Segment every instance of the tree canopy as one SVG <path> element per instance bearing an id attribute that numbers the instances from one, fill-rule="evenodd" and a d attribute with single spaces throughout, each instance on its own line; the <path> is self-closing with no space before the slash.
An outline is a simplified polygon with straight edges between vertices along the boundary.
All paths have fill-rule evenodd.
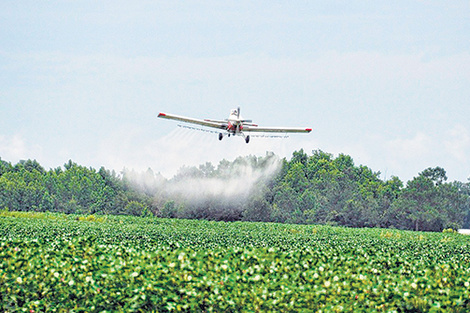
<path id="1" fill-rule="evenodd" d="M 224 159 L 216 166 L 208 162 L 197 167 L 182 167 L 173 178 L 167 179 L 149 169 L 144 174 L 125 169 L 118 174 L 103 167 L 97 170 L 79 165 L 70 160 L 62 167 L 46 170 L 35 160 L 21 161 L 14 165 L 0 159 L 0 208 L 18 211 L 46 211 L 70 213 L 95 214 L 157 215 L 163 217 L 235 221 L 239 220 L 307 224 L 326 224 L 353 227 L 383 227 L 429 231 L 440 231 L 446 228 L 470 227 L 470 182 L 447 182 L 446 171 L 442 167 L 427 168 L 405 184 L 397 177 L 393 176 L 386 180 L 380 179 L 380 174 L 363 165 L 356 166 L 351 156 L 340 154 L 336 157 L 320 150 L 312 151 L 311 156 L 300 150 L 294 152 L 291 160 L 281 159 L 269 152 L 263 157 L 250 156 L 237 158 L 232 163 Z"/>

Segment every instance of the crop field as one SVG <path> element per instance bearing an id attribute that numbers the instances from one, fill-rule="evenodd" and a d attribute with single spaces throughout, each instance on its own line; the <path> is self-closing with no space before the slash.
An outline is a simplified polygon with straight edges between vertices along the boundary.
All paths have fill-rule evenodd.
<path id="1" fill-rule="evenodd" d="M 145 312 L 316 312 L 470 312 L 470 237 L 455 233 L 427 233 L 380 229 L 354 229 L 325 226 L 237 222 L 233 223 L 117 216 L 88 216 L 0 211 L 0 312 L 99 312 L 104 311 Z"/>

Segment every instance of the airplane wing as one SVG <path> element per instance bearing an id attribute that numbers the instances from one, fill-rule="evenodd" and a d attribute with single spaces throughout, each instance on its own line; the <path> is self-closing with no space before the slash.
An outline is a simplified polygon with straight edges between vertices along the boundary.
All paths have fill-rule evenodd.
<path id="1" fill-rule="evenodd" d="M 243 129 L 244 132 L 270 132 L 291 133 L 308 133 L 312 131 L 312 129 L 310 128 L 290 127 L 260 127 L 244 126 Z"/>
<path id="2" fill-rule="evenodd" d="M 187 123 L 196 124 L 209 127 L 221 129 L 226 129 L 227 125 L 227 122 L 210 120 L 205 120 L 192 118 L 181 116 L 171 114 L 163 113 L 159 113 L 158 117 L 163 118 L 181 121 Z"/>

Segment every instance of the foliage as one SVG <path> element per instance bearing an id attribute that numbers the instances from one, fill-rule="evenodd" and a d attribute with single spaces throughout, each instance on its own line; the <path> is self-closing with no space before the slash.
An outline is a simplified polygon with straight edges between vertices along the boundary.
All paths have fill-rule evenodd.
<path id="1" fill-rule="evenodd" d="M 106 216 L 97 217 L 94 215 L 89 215 L 87 216 L 80 216 L 76 219 L 79 221 L 94 222 L 105 222 L 106 220 Z"/>
<path id="2" fill-rule="evenodd" d="M 30 218 L 9 213 L 0 217 L 0 308 L 2 312 L 85 311 L 229 312 L 279 311 L 366 312 L 467 312 L 470 308 L 470 237 L 454 233 L 430 233 L 375 229 L 358 229 L 324 226 L 242 222 L 227 223 L 221 222 L 117 216 L 108 216 L 102 223 L 84 222 L 74 215 L 58 215 L 58 220 Z"/>
<path id="3" fill-rule="evenodd" d="M 444 183 L 447 179 L 445 170 L 439 167 L 426 169 L 404 187 L 398 177 L 392 177 L 388 180 L 384 181 L 379 178 L 380 174 L 364 166 L 355 166 L 351 157 L 341 154 L 336 158 L 329 154 L 319 150 L 313 152 L 313 156 L 308 156 L 301 150 L 294 153 L 291 162 L 284 162 L 276 183 L 272 200 L 271 221 L 298 223 L 316 223 L 357 227 L 390 227 L 419 230 L 441 231 L 445 228 L 459 229 L 466 221 L 466 216 L 470 210 L 470 200 L 469 184 L 457 183 Z"/>
<path id="4" fill-rule="evenodd" d="M 377 227 L 432 231 L 441 231 L 448 228 L 457 229 L 470 226 L 470 183 L 448 182 L 445 170 L 440 167 L 426 169 L 417 176 L 405 184 L 396 176 L 382 181 L 380 174 L 363 165 L 356 166 L 351 156 L 340 154 L 336 157 L 320 150 L 312 151 L 311 156 L 300 150 L 294 152 L 291 160 L 280 159 L 270 152 L 263 157 L 250 156 L 237 158 L 232 162 L 223 159 L 216 167 L 208 162 L 197 167 L 182 167 L 172 179 L 168 180 L 148 169 L 144 174 L 124 169 L 120 176 L 101 167 L 98 171 L 78 165 L 70 160 L 63 167 L 47 171 L 35 160 L 20 161 L 16 166 L 0 159 L 0 207 L 17 211 L 56 212 L 89 214 L 123 214 L 139 216 L 157 216 L 172 218 L 201 219 L 220 221 L 260 221 L 286 223 L 338 225 L 352 227 Z"/>
<path id="5" fill-rule="evenodd" d="M 43 212 L 48 211 L 68 213 L 98 214 L 123 214 L 123 213 L 140 215 L 147 206 L 151 206 L 151 202 L 147 196 L 137 193 L 123 182 L 114 172 L 110 172 L 102 168 L 98 171 L 78 165 L 70 160 L 63 168 L 58 168 L 45 171 L 36 160 L 21 161 L 14 167 L 1 160 L 0 173 L 0 208 L 7 208 L 17 211 L 32 211 Z"/>

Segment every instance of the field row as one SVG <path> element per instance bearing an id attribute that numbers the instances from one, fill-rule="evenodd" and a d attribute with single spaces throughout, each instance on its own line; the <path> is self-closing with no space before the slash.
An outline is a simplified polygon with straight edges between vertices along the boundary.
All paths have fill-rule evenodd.
<path id="1" fill-rule="evenodd" d="M 321 226 L 308 226 L 255 223 L 227 223 L 147 218 L 111 217 L 98 219 L 64 215 L 30 216 L 13 216 L 0 216 L 0 309 L 9 313 L 21 309 L 31 312 L 50 311 L 170 311 L 211 312 L 269 311 L 296 312 L 304 310 L 329 312 L 354 311 L 467 312 L 470 308 L 470 256 L 469 237 L 457 234 L 416 233 L 376 229 L 350 229 Z"/>

